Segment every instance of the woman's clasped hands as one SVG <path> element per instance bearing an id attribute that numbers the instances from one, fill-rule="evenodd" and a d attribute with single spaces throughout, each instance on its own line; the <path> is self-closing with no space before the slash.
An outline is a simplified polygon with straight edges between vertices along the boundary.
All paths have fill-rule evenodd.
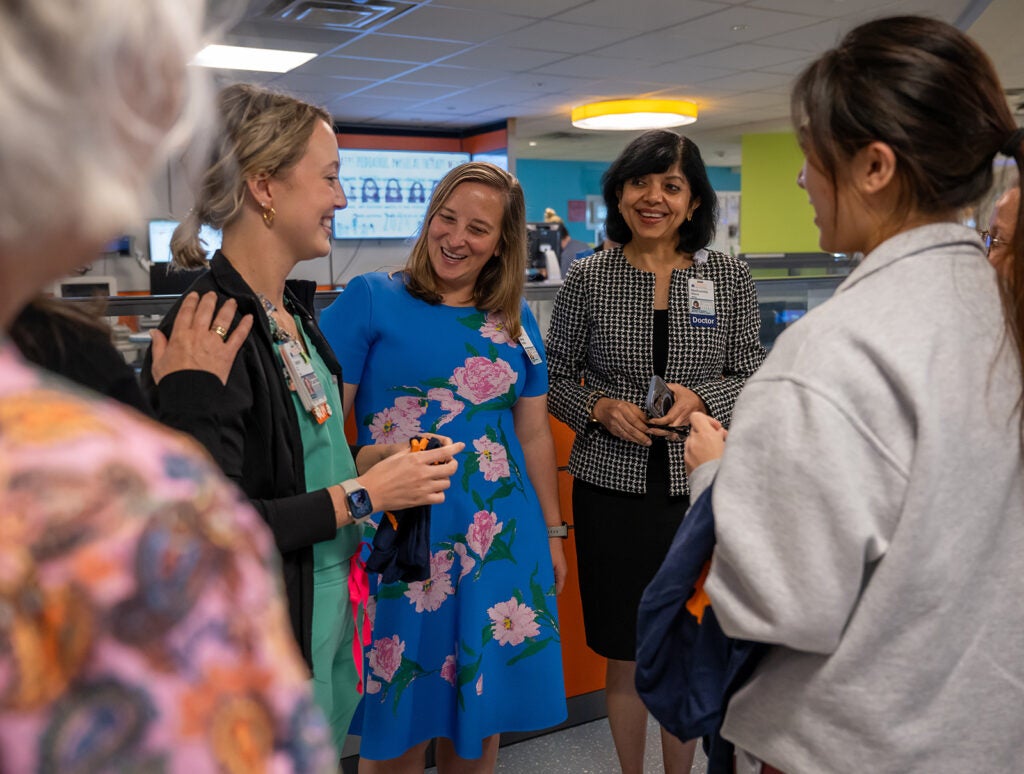
<path id="1" fill-rule="evenodd" d="M 691 415 L 697 412 L 706 412 L 707 409 L 703 401 L 696 393 L 680 384 L 668 383 L 673 395 L 673 404 L 663 417 L 650 418 L 642 409 L 631 402 L 601 397 L 593 407 L 593 416 L 604 428 L 617 437 L 644 446 L 650 446 L 652 436 L 661 437 L 674 441 L 681 439 L 680 428 L 689 425 Z"/>

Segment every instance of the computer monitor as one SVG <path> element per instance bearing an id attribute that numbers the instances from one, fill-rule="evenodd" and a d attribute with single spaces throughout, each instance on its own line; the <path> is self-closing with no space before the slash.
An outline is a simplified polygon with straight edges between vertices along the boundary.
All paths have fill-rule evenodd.
<path id="1" fill-rule="evenodd" d="M 149 222 L 150 290 L 151 295 L 179 295 L 187 290 L 192 284 L 206 269 L 180 270 L 173 264 L 171 252 L 171 238 L 179 222 L 171 219 L 156 219 Z M 200 240 L 206 248 L 208 261 L 221 246 L 222 236 L 221 232 L 204 224 L 200 230 Z"/>
<path id="2" fill-rule="evenodd" d="M 117 295 L 117 279 L 111 276 L 86 274 L 81 276 L 67 277 L 56 282 L 53 287 L 53 294 L 60 298 L 77 298 L 108 297 Z"/>
<path id="3" fill-rule="evenodd" d="M 179 224 L 179 221 L 170 219 L 155 219 L 149 221 L 148 227 L 149 249 L 149 258 L 152 263 L 168 263 L 172 262 L 171 247 L 171 239 L 174 231 Z M 200 230 L 200 239 L 207 250 L 208 261 L 221 246 L 222 236 L 220 231 L 204 224 Z"/>
<path id="4" fill-rule="evenodd" d="M 547 278 L 547 265 L 545 247 L 550 248 L 553 252 L 557 261 L 561 248 L 557 224 L 546 222 L 532 222 L 527 224 L 527 244 L 528 256 L 526 273 L 528 281 L 539 281 Z"/>

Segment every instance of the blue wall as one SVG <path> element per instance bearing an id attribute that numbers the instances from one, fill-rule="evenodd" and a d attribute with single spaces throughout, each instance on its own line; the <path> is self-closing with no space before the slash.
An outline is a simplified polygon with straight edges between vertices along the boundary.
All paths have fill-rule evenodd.
<path id="1" fill-rule="evenodd" d="M 524 190 L 526 205 L 527 222 L 542 222 L 545 207 L 552 207 L 565 220 L 568 216 L 568 200 L 584 200 L 587 195 L 601 195 L 600 178 L 611 162 L 585 161 L 565 161 L 530 159 L 518 159 L 516 163 L 516 174 Z M 730 167 L 708 167 L 709 180 L 716 191 L 740 191 L 740 175 Z M 566 219 L 566 225 L 574 238 L 590 243 L 594 238 L 593 232 L 586 230 L 584 222 L 570 222 Z"/>

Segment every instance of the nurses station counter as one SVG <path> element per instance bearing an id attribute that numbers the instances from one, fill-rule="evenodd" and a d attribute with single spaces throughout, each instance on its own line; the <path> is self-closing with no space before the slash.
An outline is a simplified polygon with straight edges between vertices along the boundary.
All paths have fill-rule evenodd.
<path id="1" fill-rule="evenodd" d="M 847 274 L 851 265 L 848 261 L 823 254 L 811 254 L 803 260 L 782 254 L 751 256 L 747 259 L 752 268 L 759 299 L 762 341 L 769 349 L 779 334 L 808 311 L 829 298 Z M 562 641 L 566 694 L 568 698 L 569 716 L 566 727 L 604 716 L 604 660 L 586 647 L 577 579 L 574 536 L 571 529 L 566 547 L 569 575 L 564 591 L 558 600 Z M 146 330 L 155 326 L 176 300 L 176 296 L 122 296 L 108 298 L 107 314 L 118 319 L 119 328 L 131 330 L 130 337 L 137 346 L 134 354 L 140 364 L 148 342 Z M 566 469 L 574 434 L 566 425 L 551 419 L 556 451 L 560 500 L 563 518 L 572 524 L 571 479 Z M 551 307 L 562 282 L 526 284 L 525 296 L 545 331 Z M 335 299 L 339 291 L 325 291 L 317 293 L 315 306 L 317 314 Z M 518 742 L 529 734 L 503 734 L 502 743 Z M 346 427 L 351 439 L 355 437 L 355 425 L 350 415 Z"/>

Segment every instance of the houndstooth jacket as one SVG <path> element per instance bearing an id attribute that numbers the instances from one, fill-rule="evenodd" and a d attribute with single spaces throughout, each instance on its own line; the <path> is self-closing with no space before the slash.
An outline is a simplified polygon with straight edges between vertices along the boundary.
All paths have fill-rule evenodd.
<path id="1" fill-rule="evenodd" d="M 648 448 L 618 438 L 600 427 L 588 424 L 594 404 L 601 396 L 628 401 L 644 408 L 649 381 L 653 373 L 653 316 L 655 275 L 629 265 L 621 248 L 597 253 L 574 263 L 556 297 L 545 345 L 549 371 L 548 410 L 577 433 L 569 461 L 569 473 L 589 483 L 627 493 L 645 493 Z M 766 353 L 759 340 L 760 320 L 755 287 L 747 264 L 724 254 L 708 250 L 708 260 L 702 266 L 673 271 L 670 286 L 669 315 L 669 351 L 665 380 L 689 387 L 703 400 L 710 414 L 727 426 L 737 397 L 745 381 L 762 363 Z M 687 300 L 689 279 L 696 276 L 714 281 L 717 328 L 691 326 Z M 684 443 L 669 443 L 670 494 L 681 495 L 689 492 L 683 460 Z"/>

